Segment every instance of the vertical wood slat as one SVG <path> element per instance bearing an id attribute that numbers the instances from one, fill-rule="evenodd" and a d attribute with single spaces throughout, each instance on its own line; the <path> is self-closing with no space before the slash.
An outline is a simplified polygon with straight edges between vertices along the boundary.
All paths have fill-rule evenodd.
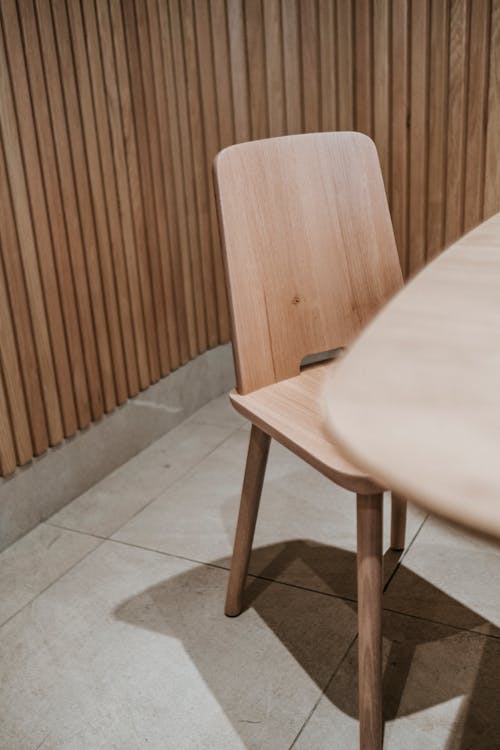
<path id="1" fill-rule="evenodd" d="M 226 9 L 228 21 L 228 27 L 230 58 L 230 66 L 232 87 L 233 103 L 234 135 L 236 143 L 249 140 L 251 136 L 249 92 L 247 73 L 247 45 L 242 0 L 234 0 L 226 4 Z"/>
<path id="2" fill-rule="evenodd" d="M 21 433 L 20 443 L 16 442 L 20 462 L 23 463 L 31 457 L 31 449 L 36 456 L 48 448 L 48 434 L 31 319 L 27 288 L 25 281 L 10 195 L 2 141 L 0 137 L 0 204 L 2 208 L 2 220 L 0 224 L 0 245 L 5 279 L 1 292 L 2 304 L 1 323 L 2 329 L 6 326 L 8 331 L 13 327 L 12 344 L 5 333 L 0 337 L 0 344 L 4 353 L 4 379 L 12 413 L 14 434 Z M 12 383 L 16 391 L 20 388 L 25 392 L 23 398 L 14 395 L 8 386 Z M 18 352 L 22 355 L 21 366 L 18 368 Z M 27 457 L 23 446 L 29 445 Z M 27 428 L 23 425 L 25 412 Z M 20 406 L 14 408 L 12 400 Z"/>
<path id="3" fill-rule="evenodd" d="M 427 158 L 428 167 L 427 182 L 427 192 L 426 253 L 426 260 L 431 260 L 444 245 L 444 215 L 445 205 L 444 201 L 446 178 L 446 146 L 448 79 L 449 16 L 448 3 L 430 3 L 429 91 L 429 136 Z"/>
<path id="4" fill-rule="evenodd" d="M 60 442 L 63 436 L 63 428 L 48 324 L 38 261 L 28 193 L 25 177 L 23 158 L 14 103 L 14 93 L 11 88 L 3 32 L 0 36 L 0 99 L 2 103 L 0 110 L 0 129 L 3 142 L 5 162 L 11 189 L 14 213 L 19 241 L 19 248 L 25 280 L 29 307 L 33 329 L 33 335 L 43 397 L 49 442 L 53 444 Z"/>
<path id="5" fill-rule="evenodd" d="M 204 151 L 203 161 L 205 169 L 205 183 L 209 206 L 209 217 L 212 245 L 211 251 L 213 267 L 218 332 L 215 342 L 229 336 L 229 314 L 226 293 L 216 205 L 212 183 L 211 162 L 220 148 L 219 120 L 217 106 L 212 42 L 210 30 L 210 21 L 209 0 L 200 0 L 194 4 L 195 32 L 200 91 L 202 140 Z M 213 296 L 213 286 L 208 293 L 208 297 Z"/>
<path id="6" fill-rule="evenodd" d="M 180 142 L 181 167 L 184 180 L 185 207 L 187 219 L 193 289 L 198 347 L 198 351 L 203 351 L 207 346 L 207 324 L 205 308 L 200 245 L 198 234 L 198 223 L 193 160 L 190 125 L 186 86 L 183 82 L 187 81 L 184 56 L 182 21 L 177 0 L 168 0 L 169 23 L 171 31 L 171 38 L 174 78 L 176 82 L 176 97 Z"/>
<path id="7" fill-rule="evenodd" d="M 9 300 L 3 264 L 0 258 L 0 368 L 2 372 L 2 384 L 9 407 L 7 412 L 7 404 L 0 413 L 2 420 L 2 431 L 7 429 L 10 422 L 9 411 L 12 416 L 12 425 L 11 442 L 17 454 L 17 461 L 21 464 L 26 463 L 39 448 L 39 444 L 34 440 L 32 444 L 28 411 L 29 403 L 26 399 L 23 387 L 23 375 L 18 357 L 14 328 L 12 317 L 13 310 L 9 306 Z M 1 454 L 2 472 L 10 473 L 12 462 L 10 445 L 4 446 L 6 439 L 2 441 Z"/>
<path id="8" fill-rule="evenodd" d="M 173 209 L 176 215 L 178 234 L 178 245 L 185 302 L 185 310 L 189 348 L 189 355 L 192 359 L 198 352 L 198 347 L 196 327 L 197 320 L 196 316 L 193 274 L 191 270 L 191 252 L 189 238 L 189 218 L 186 206 L 186 196 L 184 175 L 182 166 L 180 129 L 179 114 L 171 37 L 171 31 L 167 4 L 160 0 L 156 0 L 155 4 L 157 9 L 160 31 L 162 51 L 162 65 L 165 76 L 165 83 L 164 96 L 166 103 L 169 126 L 173 181 L 172 196 L 174 200 L 174 205 Z"/>
<path id="9" fill-rule="evenodd" d="M 295 134 L 302 132 L 303 123 L 302 112 L 302 84 L 300 68 L 300 42 L 299 9 L 298 0 L 282 0 L 282 25 L 283 47 L 284 77 L 284 93 L 286 105 L 286 133 Z"/>
<path id="10" fill-rule="evenodd" d="M 173 289 L 172 268 L 170 260 L 170 238 L 166 218 L 164 187 L 162 173 L 167 166 L 162 163 L 157 105 L 155 96 L 153 67 L 146 4 L 140 0 L 134 4 L 140 55 L 140 67 L 142 75 L 142 87 L 144 95 L 144 111 L 147 123 L 146 139 L 148 143 L 151 167 L 151 184 L 156 216 L 158 264 L 164 302 L 165 334 L 159 329 L 159 336 L 166 335 L 168 347 L 168 370 L 177 368 L 180 362 L 177 314 Z"/>
<path id="11" fill-rule="evenodd" d="M 426 187 L 427 160 L 421 156 L 427 153 L 427 128 L 428 114 L 427 110 L 428 92 L 428 18 L 429 4 L 426 0 L 411 4 L 410 32 L 411 59 L 410 76 L 410 116 L 409 173 L 408 202 L 410 209 L 408 213 L 409 218 L 408 235 L 408 270 L 412 275 L 423 266 L 425 261 L 425 227 L 427 202 Z"/>
<path id="12" fill-rule="evenodd" d="M 75 174 L 71 154 L 60 70 L 55 48 L 55 40 L 50 7 L 39 1 L 36 6 L 35 21 L 38 31 L 44 76 L 46 81 L 47 101 L 55 151 L 67 239 L 67 250 L 75 281 L 76 301 L 84 355 L 92 419 L 98 419 L 103 413 L 103 391 L 98 358 L 94 311 L 91 304 L 85 253 L 76 193 Z M 22 1 L 24 21 L 33 12 L 31 3 Z"/>
<path id="13" fill-rule="evenodd" d="M 386 0 L 373 0 L 373 133 L 373 138 L 376 144 L 379 156 L 387 194 L 390 195 L 390 140 L 391 134 L 390 111 L 390 87 L 391 83 L 390 76 L 390 7 Z"/>
<path id="14" fill-rule="evenodd" d="M 90 176 L 86 150 L 86 146 L 92 139 L 82 123 L 80 102 L 69 23 L 66 6 L 61 0 L 53 0 L 51 9 L 47 0 L 39 3 L 42 9 L 41 16 L 41 25 L 49 25 L 50 14 L 52 14 L 60 77 L 62 84 L 68 135 L 74 173 L 78 207 L 87 268 L 87 272 L 95 330 L 105 411 L 111 411 L 116 405 L 115 377 L 108 325 L 111 316 L 114 322 L 115 300 L 111 297 L 108 310 L 104 296 L 101 267 L 104 260 L 99 251 L 106 244 L 102 238 L 99 248 L 97 237 L 91 188 L 98 185 L 98 175 L 93 170 Z M 49 49 L 45 52 L 50 56 L 54 52 Z M 117 333 L 114 325 L 110 333 Z M 90 117 L 90 112 L 86 111 L 86 116 Z"/>
<path id="15" fill-rule="evenodd" d="M 212 159 L 220 148 L 247 139 L 319 130 L 358 129 L 373 137 L 378 148 L 404 273 L 413 273 L 461 233 L 500 208 L 500 0 L 443 0 L 87 0 L 6 0 L 1 4 L 0 97 L 0 272 L 5 296 L 0 301 L 0 473 L 5 474 L 101 415 L 179 365 L 229 336 L 229 320 L 211 178 Z"/>
<path id="16" fill-rule="evenodd" d="M 97 126 L 91 88 L 80 3 L 76 0 L 71 0 L 66 3 L 66 15 L 63 10 L 63 3 L 54 0 L 55 17 L 60 19 L 61 26 L 67 27 L 70 35 L 72 56 L 74 63 L 76 88 L 71 87 L 71 93 L 76 90 L 81 118 L 81 129 L 83 137 L 75 148 L 76 157 L 88 174 L 87 190 L 83 191 L 84 199 L 84 213 L 88 218 L 89 233 L 87 242 L 95 243 L 96 252 L 93 256 L 100 271 L 104 313 L 103 317 L 107 322 L 109 349 L 111 360 L 109 381 L 114 383 L 115 398 L 109 402 L 108 408 L 112 409 L 116 403 L 123 403 L 127 397 L 127 387 L 124 355 L 123 350 L 123 335 L 119 316 L 115 275 L 113 267 L 120 269 L 119 261 L 114 263 L 111 254 L 111 244 L 101 160 L 96 137 Z M 102 134 L 104 122 L 99 129 Z M 63 14 L 68 16 L 63 22 Z"/>
<path id="17" fill-rule="evenodd" d="M 354 13 L 355 79 L 355 129 L 372 137 L 373 131 L 373 106 L 372 101 L 374 94 L 374 87 L 372 78 L 373 68 L 372 59 L 373 35 L 371 27 L 373 16 L 373 9 L 371 0 L 358 0 L 353 6 Z"/>
<path id="18" fill-rule="evenodd" d="M 408 270 L 407 241 L 408 167 L 408 122 L 410 115 L 408 103 L 408 79 L 409 61 L 408 38 L 408 22 L 409 4 L 404 0 L 394 0 L 392 7 L 391 30 L 391 82 L 392 86 L 391 95 L 391 193 L 389 197 L 396 241 L 403 271 L 406 276 Z"/>
<path id="19" fill-rule="evenodd" d="M 463 230 L 464 182 L 464 167 L 466 124 L 466 102 L 467 44 L 469 5 L 465 0 L 451 0 L 450 11 L 449 71 L 447 149 L 446 215 L 445 220 L 445 243 L 449 244 L 458 238 Z"/>
<path id="20" fill-rule="evenodd" d="M 487 90 L 489 71 L 490 4 L 489 0 L 479 3 L 473 3 L 470 8 L 470 24 L 468 61 L 469 61 L 467 94 L 465 156 L 463 193 L 464 207 L 464 219 L 463 232 L 467 231 L 479 223 L 482 217 L 484 193 L 484 165 L 485 143 L 485 112 L 487 100 Z"/>
<path id="21" fill-rule="evenodd" d="M 195 7 L 193 1 L 189 0 L 179 5 L 179 19 L 183 41 L 187 91 L 187 109 L 190 125 L 190 141 L 189 146 L 192 158 L 194 195 L 197 217 L 197 231 L 202 290 L 204 327 L 206 331 L 208 346 L 214 346 L 217 340 L 217 316 L 216 297 L 214 293 L 215 275 L 213 259 L 212 235 L 207 187 L 207 168 L 204 145 L 200 75 L 197 57 Z"/>
<path id="22" fill-rule="evenodd" d="M 485 167 L 484 184 L 484 215 L 489 216 L 498 210 L 500 202 L 500 160 L 497 156 L 500 152 L 500 24 L 500 0 L 492 0 L 490 23 L 490 48 L 489 71 L 489 83 L 488 92 Z"/>
<path id="23" fill-rule="evenodd" d="M 169 345 L 165 309 L 165 297 L 162 283 L 161 258 L 159 241 L 158 224 L 157 208 L 155 197 L 150 145 L 148 135 L 148 114 L 146 110 L 146 93 L 143 86 L 144 80 L 135 6 L 134 0 L 130 0 L 122 4 L 124 32 L 126 47 L 125 53 L 130 77 L 130 89 L 135 128 L 138 159 L 138 182 L 137 187 L 144 217 L 145 242 L 141 250 L 148 256 L 155 319 L 160 370 L 161 375 L 167 374 L 170 368 L 169 355 Z"/>
<path id="24" fill-rule="evenodd" d="M 335 14 L 335 4 L 329 0 L 319 0 L 318 12 L 319 16 L 319 43 L 321 88 L 320 92 L 321 108 L 321 131 L 331 131 L 336 129 L 337 117 L 336 88 L 336 58 L 335 53 L 336 49 L 335 34 L 336 23 Z"/>
<path id="25" fill-rule="evenodd" d="M 88 62 L 92 99 L 95 115 L 95 129 L 102 176 L 102 188 L 109 234 L 111 268 L 115 282 L 119 324 L 123 345 L 123 360 L 126 365 L 126 390 L 124 396 L 136 395 L 139 390 L 139 376 L 130 298 L 127 277 L 123 235 L 120 221 L 116 178 L 112 156 L 111 134 L 106 102 L 105 78 L 101 60 L 101 52 L 94 4 L 90 2 L 81 4 L 80 12 L 77 4 L 72 0 L 70 7 L 75 27 L 75 40 L 84 35 L 86 42 L 86 50 L 80 49 L 80 55 L 85 56 Z"/>
<path id="26" fill-rule="evenodd" d="M 213 74 L 215 78 L 215 92 L 216 100 L 215 105 L 218 124 L 218 148 L 222 149 L 234 142 L 233 96 L 230 78 L 228 21 L 223 0 L 213 0 L 207 3 L 209 9 L 211 37 L 211 46 L 213 57 Z M 222 340 L 230 338 L 230 326 L 229 311 L 224 279 L 220 237 L 218 237 L 217 246 L 220 254 L 217 262 L 218 278 L 219 335 Z M 211 204 L 215 225 L 218 231 L 218 224 L 214 191 L 210 189 Z M 212 178 L 212 161 L 214 154 L 209 151 L 208 156 L 210 171 L 210 183 Z M 202 68 L 204 62 L 200 56 Z"/>
<path id="27" fill-rule="evenodd" d="M 10 417 L 2 370 L 1 357 L 0 358 L 0 475 L 8 475 L 15 471 L 17 464 L 17 460 L 14 442 L 13 429 Z"/>
<path id="28" fill-rule="evenodd" d="M 264 2 L 263 9 L 264 15 L 263 19 L 265 50 L 266 84 L 266 94 L 268 105 L 268 124 L 270 137 L 282 135 L 286 129 L 285 90 L 283 76 L 283 63 L 281 21 L 281 7 L 280 0 L 271 0 Z"/>
<path id="29" fill-rule="evenodd" d="M 202 113 L 202 102 L 200 72 L 198 63 L 196 31 L 195 4 L 191 1 L 180 4 L 180 18 L 183 36 L 184 52 L 186 67 L 187 93 L 187 102 L 190 121 L 190 144 L 193 162 L 194 190 L 197 210 L 198 226 L 198 238 L 200 254 L 204 307 L 208 346 L 214 346 L 217 340 L 217 311 L 215 289 L 215 276 L 208 190 L 206 157 L 204 151 L 204 133 Z"/>
<path id="30" fill-rule="evenodd" d="M 48 423 L 52 423 L 57 418 L 52 410 L 60 410 L 61 425 L 51 426 L 51 440 L 55 443 L 60 441 L 64 434 L 73 435 L 77 428 L 75 401 L 64 327 L 60 304 L 58 279 L 55 269 L 52 238 L 49 225 L 45 187 L 43 182 L 25 59 L 16 6 L 14 0 L 5 0 L 1 5 L 3 24 L 9 31 L 5 36 L 6 52 L 10 69 L 14 108 L 16 112 L 19 141 L 24 167 L 24 177 L 29 208 L 24 200 L 20 203 L 21 193 L 15 189 L 14 205 L 18 224 L 26 224 L 31 234 L 34 250 L 29 267 L 25 265 L 25 272 L 40 277 L 49 344 L 54 370 L 56 392 L 51 388 L 50 397 L 45 393 Z M 21 166 L 18 161 L 13 168 L 16 172 L 16 180 L 22 177 L 17 171 Z"/>
<path id="31" fill-rule="evenodd" d="M 244 24 L 246 39 L 247 61 L 248 80 L 250 129 L 252 139 L 260 139 L 268 137 L 268 119 L 266 88 L 265 49 L 263 28 L 264 22 L 262 0 L 247 0 L 243 3 L 244 13 Z"/>
<path id="32" fill-rule="evenodd" d="M 301 45 L 301 68 L 302 72 L 303 112 L 304 132 L 315 132 L 320 129 L 321 115 L 321 106 L 319 78 L 320 69 L 319 65 L 320 59 L 320 52 L 317 9 L 317 4 L 315 0 L 299 4 L 300 10 Z"/>
<path id="33" fill-rule="evenodd" d="M 164 264 L 164 288 L 170 296 L 170 304 L 174 306 L 178 351 L 174 360 L 177 364 L 186 362 L 189 358 L 189 341 L 188 341 L 186 300 L 182 275 L 180 251 L 180 239 L 177 212 L 175 204 L 175 186 L 171 166 L 173 158 L 171 147 L 170 123 L 167 102 L 162 44 L 157 4 L 155 0 L 148 0 L 146 10 L 151 50 L 156 111 L 158 120 L 159 143 L 161 158 L 161 167 L 160 180 L 162 181 L 163 195 L 166 207 L 166 218 L 168 229 L 168 247 L 166 251 L 168 263 Z"/>
<path id="34" fill-rule="evenodd" d="M 354 130 L 354 113 L 355 91 L 354 68 L 355 64 L 353 52 L 353 10 L 354 6 L 352 2 L 345 2 L 345 0 L 336 0 L 336 14 L 337 26 L 336 30 L 337 66 L 337 78 L 336 82 L 337 92 L 337 126 L 339 130 Z"/>
<path id="35" fill-rule="evenodd" d="M 25 50 L 29 50 L 26 60 L 32 106 L 36 116 L 35 124 L 44 186 L 47 196 L 47 204 L 61 303 L 74 390 L 75 405 L 78 418 L 78 428 L 87 427 L 91 420 L 90 402 L 81 331 L 76 299 L 76 292 L 70 255 L 67 250 L 68 238 L 60 185 L 46 85 L 35 15 L 31 4 L 26 0 L 18 2 L 18 8 Z"/>
<path id="36" fill-rule="evenodd" d="M 139 162 L 127 51 L 121 5 L 119 0 L 108 0 L 109 8 L 105 8 L 105 3 L 96 3 L 102 35 L 101 44 L 103 49 L 113 46 L 115 71 L 109 60 L 109 75 L 115 73 L 118 93 L 118 99 L 115 110 L 110 113 L 114 122 L 115 144 L 120 161 L 115 162 L 115 168 L 121 165 L 121 190 L 120 194 L 123 200 L 123 212 L 128 214 L 127 219 L 123 218 L 124 230 L 134 239 L 138 278 L 143 309 L 150 382 L 156 382 L 160 376 L 160 365 L 154 295 L 151 292 L 151 278 L 147 248 L 145 224 L 146 219 L 142 201 L 142 193 L 139 169 Z M 130 246 L 127 253 L 133 270 L 134 252 Z M 131 225 L 127 224 L 131 217 Z"/>
<path id="37" fill-rule="evenodd" d="M 114 222 L 119 222 L 123 241 L 123 248 L 130 301 L 130 313 L 136 350 L 139 387 L 143 389 L 150 383 L 149 356 L 148 350 L 154 330 L 146 330 L 142 291 L 144 276 L 140 271 L 140 264 L 137 257 L 136 234 L 133 220 L 134 216 L 130 194 L 129 175 L 125 145 L 126 123 L 122 115 L 118 77 L 115 61 L 109 8 L 107 2 L 99 2 L 94 5 L 90 2 L 83 4 L 89 36 L 94 37 L 96 27 L 102 64 L 102 96 L 105 96 L 106 112 L 110 130 L 111 148 L 117 190 L 116 199 L 110 195 L 112 217 L 115 211 L 115 201 L 118 205 L 119 216 L 110 219 Z M 103 113 L 103 103 L 96 105 Z M 131 396 L 135 389 L 135 383 L 132 379 L 132 389 Z M 114 36 L 118 38 L 118 31 L 115 26 Z"/>

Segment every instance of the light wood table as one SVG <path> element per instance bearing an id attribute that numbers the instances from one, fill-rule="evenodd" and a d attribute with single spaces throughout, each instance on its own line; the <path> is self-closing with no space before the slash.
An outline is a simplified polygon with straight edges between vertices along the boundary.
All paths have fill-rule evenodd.
<path id="1" fill-rule="evenodd" d="M 500 537 L 500 212 L 462 238 L 430 264 L 390 301 L 360 336 L 341 362 L 333 366 L 324 393 L 327 426 L 339 448 L 346 458 L 383 485 L 405 495 L 427 511 L 488 536 Z"/>

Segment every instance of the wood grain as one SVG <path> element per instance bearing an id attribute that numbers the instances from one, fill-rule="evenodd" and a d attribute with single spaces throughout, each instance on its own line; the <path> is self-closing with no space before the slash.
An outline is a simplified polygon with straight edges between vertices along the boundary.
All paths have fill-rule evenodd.
<path id="1" fill-rule="evenodd" d="M 431 3 L 430 16 L 429 77 L 429 91 L 428 108 L 429 122 L 428 126 L 427 179 L 426 193 L 427 199 L 427 212 L 424 243 L 426 254 L 426 260 L 430 260 L 443 249 L 445 226 L 444 220 L 446 204 L 444 198 L 446 194 L 446 167 L 447 163 L 446 144 L 448 121 L 447 93 L 448 84 L 449 8 L 448 3 Z"/>
<path id="2" fill-rule="evenodd" d="M 12 425 L 15 435 L 21 436 L 16 443 L 20 462 L 24 463 L 31 458 L 30 453 L 38 455 L 48 448 L 48 434 L 30 313 L 27 285 L 25 281 L 5 164 L 4 149 L 0 142 L 0 199 L 2 207 L 2 221 L 0 225 L 0 243 L 2 255 L 1 325 L 4 332 L 1 338 L 4 361 L 4 376 L 6 391 L 12 416 Z"/>
<path id="3" fill-rule="evenodd" d="M 500 120 L 500 0 L 492 0 L 490 20 L 490 47 L 489 70 L 488 102 L 486 116 L 486 137 L 484 201 L 483 215 L 489 216 L 499 209 L 500 203 L 500 161 L 496 156 L 500 151 L 500 128 L 497 124 Z"/>
<path id="4" fill-rule="evenodd" d="M 0 36 L 0 96 L 2 103 L 0 110 L 0 125 L 4 148 L 5 165 L 11 189 L 13 211 L 19 243 L 18 247 L 20 253 L 31 319 L 38 368 L 43 374 L 41 385 L 49 441 L 52 445 L 60 442 L 63 436 L 63 428 L 60 404 L 58 397 L 56 375 L 38 257 L 22 151 L 14 98 L 5 49 L 2 36 Z"/>
<path id="5" fill-rule="evenodd" d="M 403 0 L 395 0 L 392 6 L 391 29 L 391 70 L 391 148 L 390 203 L 395 235 L 403 274 L 407 276 L 409 263 L 408 252 L 408 201 L 409 197 L 408 180 L 408 131 L 411 124 L 411 112 L 409 108 L 408 75 L 409 56 L 408 43 L 408 23 L 409 5 Z"/>
<path id="6" fill-rule="evenodd" d="M 435 514 L 485 535 L 500 538 L 500 472 L 498 458 L 500 435 L 498 423 L 500 360 L 496 346 L 500 330 L 500 212 L 480 225 L 437 258 L 393 299 L 359 338 L 342 362 L 332 370 L 331 379 L 324 393 L 329 425 L 339 448 L 347 458 L 373 477 Z"/>
<path id="7" fill-rule="evenodd" d="M 61 193 L 62 207 L 67 238 L 60 251 L 68 254 L 74 278 L 78 318 L 83 348 L 91 413 L 93 419 L 99 418 L 103 412 L 103 393 L 99 365 L 95 327 L 95 318 L 91 303 L 86 260 L 77 198 L 74 167 L 72 161 L 60 70 L 50 9 L 45 5 L 38 3 L 36 18 L 31 20 L 38 30 L 49 112 Z M 23 2 L 23 22 L 33 13 L 31 4 Z M 65 293 L 71 293 L 70 287 Z"/>
<path id="8" fill-rule="evenodd" d="M 271 436 L 336 483 L 357 493 L 360 749 L 382 750 L 382 523 L 383 489 L 342 458 L 335 444 L 324 430 L 321 409 L 325 376 L 336 366 L 328 363 L 393 292 L 403 284 L 378 158 L 373 142 L 361 133 L 297 134 L 232 146 L 217 155 L 215 173 L 232 319 L 238 390 L 231 393 L 232 403 L 252 424 L 248 455 L 232 559 L 225 611 L 230 617 L 239 615 Z M 406 503 L 394 497 L 390 544 L 404 548 Z"/>
<path id="9" fill-rule="evenodd" d="M 3 411 L 1 412 L 2 430 L 4 434 L 11 427 L 11 442 L 16 451 L 17 461 L 22 464 L 26 462 L 40 450 L 40 435 L 35 443 L 35 436 L 32 442 L 28 410 L 23 385 L 23 381 L 14 327 L 5 278 L 3 264 L 0 262 L 0 360 L 2 372 L 2 388 L 5 394 L 5 398 L 2 404 Z M 12 470 L 10 446 L 5 436 L 1 444 L 6 447 L 1 450 L 2 470 L 9 469 L 8 474 Z M 43 450 L 46 444 L 41 443 Z"/>
<path id="10" fill-rule="evenodd" d="M 447 165 L 445 240 L 447 245 L 456 240 L 463 232 L 465 142 L 466 136 L 465 123 L 466 125 L 467 67 L 468 48 L 467 42 L 469 15 L 469 4 L 464 0 L 450 0 L 450 21 L 448 97 Z"/>
<path id="11" fill-rule="evenodd" d="M 427 3 L 412 3 L 410 24 L 411 38 L 410 88 L 409 93 L 411 119 L 408 168 L 409 176 L 408 203 L 410 207 L 408 225 L 408 268 L 410 275 L 424 266 L 426 255 L 426 239 L 425 235 L 426 209 L 427 161 L 421 157 L 428 149 L 427 141 L 428 135 L 427 124 L 428 120 L 427 99 L 429 53 L 428 46 L 428 31 L 429 21 Z"/>
<path id="12" fill-rule="evenodd" d="M 98 155 L 102 176 L 102 191 L 104 195 L 103 207 L 106 211 L 104 218 L 105 224 L 100 231 L 109 232 L 108 241 L 111 249 L 106 261 L 111 267 L 110 281 L 114 275 L 120 331 L 123 343 L 123 361 L 126 368 L 119 382 L 119 395 L 122 400 L 139 392 L 139 378 L 136 347 L 134 337 L 133 312 L 129 293 L 126 263 L 125 244 L 119 211 L 119 196 L 113 160 L 113 150 L 110 124 L 108 116 L 106 82 L 103 68 L 95 7 L 92 3 L 79 4 L 71 2 L 69 8 L 73 21 L 75 45 L 84 36 L 86 40 L 86 49 L 79 43 L 79 51 L 82 67 L 86 65 L 87 53 L 90 79 L 86 83 L 92 98 L 95 112 L 94 123 L 95 132 L 97 136 Z M 122 352 L 118 352 L 118 359 L 122 357 Z M 97 127 L 97 123 L 101 123 L 101 127 Z M 83 10 L 83 17 L 79 14 Z"/>
<path id="13" fill-rule="evenodd" d="M 87 0 L 4 0 L 0 10 L 2 53 L 0 109 L 5 168 L 0 174 L 3 213 L 0 229 L 4 274 L 33 451 L 37 455 L 156 381 L 181 363 L 229 338 L 229 318 L 211 177 L 212 161 L 219 150 L 235 142 L 318 130 L 359 129 L 373 136 L 378 150 L 404 275 L 414 272 L 467 229 L 500 209 L 500 31 L 500 1 L 320 0 Z M 16 368 L 4 373 L 4 387 L 9 408 L 8 385 Z M 8 430 L 17 430 L 14 411 L 6 421 Z"/>
<path id="14" fill-rule="evenodd" d="M 239 511 L 234 543 L 234 549 L 226 597 L 225 612 L 226 616 L 236 616 L 240 614 L 243 606 L 243 591 L 248 568 L 262 490 L 271 438 L 256 426 L 252 425 Z"/>
<path id="15" fill-rule="evenodd" d="M 26 57 L 26 63 L 33 110 L 36 114 L 35 126 L 45 193 L 55 264 L 57 270 L 58 292 L 60 296 L 71 375 L 73 383 L 75 406 L 78 418 L 78 427 L 82 428 L 87 426 L 91 419 L 90 403 L 82 337 L 78 317 L 77 298 L 70 255 L 68 251 L 68 236 L 65 220 L 51 118 L 39 38 L 34 14 L 28 2 L 23 1 L 18 4 L 18 8 L 23 38 L 24 48 L 31 51 Z"/>
<path id="16" fill-rule="evenodd" d="M 382 583 L 383 575 L 382 552 L 383 518 L 383 494 L 357 495 L 357 584 L 358 606 L 358 642 L 360 750 L 382 750 L 383 734 L 382 707 Z"/>
<path id="17" fill-rule="evenodd" d="M 221 224 L 224 236 L 238 391 L 244 394 L 298 374 L 303 356 L 346 346 L 380 306 L 400 287 L 402 280 L 378 158 L 373 142 L 364 135 L 353 133 L 325 133 L 276 138 L 228 147 L 218 155 L 215 169 L 219 193 Z"/>
<path id="18" fill-rule="evenodd" d="M 371 493 L 381 489 L 341 456 L 329 434 L 324 428 L 321 410 L 321 396 L 329 369 L 325 364 L 306 368 L 300 375 L 260 389 L 246 395 L 241 395 L 236 391 L 232 391 L 230 395 L 233 406 L 244 416 L 279 442 L 334 482 L 354 492 Z"/>
<path id="19" fill-rule="evenodd" d="M 17 464 L 17 459 L 15 449 L 13 432 L 3 378 L 1 362 L 0 357 L 0 460 L 0 471 L 3 476 L 7 475 L 15 471 Z"/>

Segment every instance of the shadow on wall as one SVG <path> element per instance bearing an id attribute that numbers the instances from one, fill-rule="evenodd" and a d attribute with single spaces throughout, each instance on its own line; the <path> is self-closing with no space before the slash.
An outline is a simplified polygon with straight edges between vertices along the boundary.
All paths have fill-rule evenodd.
<path id="1" fill-rule="evenodd" d="M 255 719 L 242 717 L 242 708 L 249 693 L 265 692 L 267 685 L 266 668 L 274 669 L 276 665 L 266 663 L 266 653 L 256 653 L 248 610 L 254 610 L 303 669 L 337 708 L 352 718 L 357 718 L 357 674 L 356 647 L 351 649 L 332 680 L 332 674 L 356 632 L 356 605 L 354 601 L 338 598 L 337 592 L 344 589 L 344 570 L 355 567 L 355 556 L 352 552 L 303 540 L 285 542 L 253 550 L 253 562 L 270 561 L 259 578 L 251 578 L 245 594 L 247 617 L 229 621 L 223 617 L 220 590 L 207 585 L 207 566 L 202 566 L 151 588 L 123 603 L 114 613 L 117 618 L 135 626 L 149 629 L 179 639 L 246 746 L 255 748 Z M 498 709 L 498 676 L 500 672 L 500 639 L 482 637 L 448 626 L 386 612 L 384 626 L 384 717 L 386 721 L 407 716 L 462 696 L 467 695 L 447 742 L 446 750 L 491 750 L 500 746 L 500 713 Z M 462 627 L 471 629 L 485 624 L 485 619 L 407 569 L 400 567 L 398 586 L 436 604 L 433 616 L 439 621 L 439 612 L 452 610 Z M 265 578 L 274 578 L 297 561 L 312 567 L 316 575 L 324 580 L 334 596 L 315 595 L 315 606 L 311 608 L 311 595 L 305 596 L 294 586 L 272 586 Z M 230 642 L 236 628 L 249 629 L 248 650 L 240 629 L 237 645 Z M 217 560 L 212 565 L 227 567 L 227 560 Z M 387 564 L 396 553 L 389 552 L 385 555 Z M 235 627 L 228 627 L 222 635 L 222 625 L 229 622 Z"/>

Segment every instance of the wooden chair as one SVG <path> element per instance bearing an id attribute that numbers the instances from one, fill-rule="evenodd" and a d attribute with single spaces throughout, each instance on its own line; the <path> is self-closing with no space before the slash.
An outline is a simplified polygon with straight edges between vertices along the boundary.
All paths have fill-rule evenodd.
<path id="1" fill-rule="evenodd" d="M 234 407 L 252 423 L 225 610 L 230 617 L 241 613 L 243 594 L 271 436 L 335 482 L 357 494 L 357 558 L 359 642 L 359 706 L 361 749 L 378 749 L 382 747 L 381 664 L 382 532 L 383 490 L 340 456 L 322 424 L 321 384 L 328 369 L 323 363 L 300 369 L 304 357 L 347 346 L 380 307 L 402 286 L 402 277 L 377 152 L 372 141 L 360 133 L 343 132 L 288 136 L 234 145 L 220 152 L 215 161 L 215 174 L 231 313 L 237 387 L 230 395 Z M 392 496 L 391 548 L 404 548 L 406 509 L 405 500 Z"/>

